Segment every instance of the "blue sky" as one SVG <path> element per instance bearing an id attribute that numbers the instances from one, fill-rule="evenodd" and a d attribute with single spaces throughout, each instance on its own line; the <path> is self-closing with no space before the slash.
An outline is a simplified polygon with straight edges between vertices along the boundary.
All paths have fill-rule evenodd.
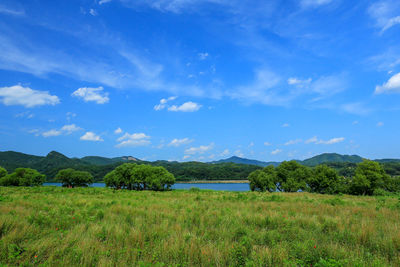
<path id="1" fill-rule="evenodd" d="M 12 150 L 39 155 L 55 150 L 73 158 L 90 155 L 111 156 L 131 155 L 146 160 L 210 161 L 234 155 L 267 161 L 307 158 L 323 152 L 357 154 L 369 158 L 400 158 L 399 132 L 400 128 L 400 1 L 298 0 L 294 1 L 180 0 L 135 0 L 35 1 L 4 0 L 0 2 L 0 151 Z"/>

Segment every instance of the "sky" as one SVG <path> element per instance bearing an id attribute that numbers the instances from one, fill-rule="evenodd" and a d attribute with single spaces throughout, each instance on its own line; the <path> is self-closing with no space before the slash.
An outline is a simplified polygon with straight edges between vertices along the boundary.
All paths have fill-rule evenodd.
<path id="1" fill-rule="evenodd" d="M 128 155 L 147 160 L 212 161 L 233 156 L 269 161 L 304 159 L 325 152 L 356 154 L 368 158 L 400 158 L 400 1 L 290 0 L 280 1 L 224 0 L 106 0 L 34 1 L 0 0 L 0 151 L 10 150 L 37 155 L 45 155 L 53 149 L 72 158 L 93 155 L 109 157 Z"/>

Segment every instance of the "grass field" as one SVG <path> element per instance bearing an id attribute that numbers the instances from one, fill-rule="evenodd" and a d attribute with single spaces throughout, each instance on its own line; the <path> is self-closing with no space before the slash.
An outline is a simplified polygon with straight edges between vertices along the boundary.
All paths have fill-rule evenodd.
<path id="1" fill-rule="evenodd" d="M 0 188 L 0 265 L 47 266 L 278 266 L 400 266 L 400 200 L 394 197 L 376 197 L 334 196 L 303 193 L 291 193 L 221 192 L 190 190 L 186 191 L 152 192 L 115 191 L 104 188 L 77 188 L 73 189 L 50 187 L 24 188 Z"/>

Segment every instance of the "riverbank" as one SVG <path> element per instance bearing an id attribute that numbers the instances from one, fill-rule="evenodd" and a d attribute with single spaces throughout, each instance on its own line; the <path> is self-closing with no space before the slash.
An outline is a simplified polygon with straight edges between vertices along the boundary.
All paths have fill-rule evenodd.
<path id="1" fill-rule="evenodd" d="M 400 266 L 400 234 L 398 224 L 400 220 L 400 201 L 393 197 L 337 196 L 303 193 L 279 193 L 233 192 L 193 190 L 178 190 L 163 192 L 114 190 L 106 188 L 65 188 L 49 187 L 0 187 L 0 265 L 19 266 L 229 266 Z"/>

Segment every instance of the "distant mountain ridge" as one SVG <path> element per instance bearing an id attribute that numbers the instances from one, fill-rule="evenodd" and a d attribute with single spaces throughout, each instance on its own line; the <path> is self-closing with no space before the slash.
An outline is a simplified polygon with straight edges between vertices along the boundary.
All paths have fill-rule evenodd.
<path id="1" fill-rule="evenodd" d="M 254 165 L 264 167 L 271 165 L 277 166 L 281 163 L 279 162 L 266 162 L 244 158 L 234 156 L 231 157 L 226 159 L 222 159 L 217 161 L 209 162 L 210 163 L 214 164 L 232 162 L 230 163 L 243 164 Z"/>

